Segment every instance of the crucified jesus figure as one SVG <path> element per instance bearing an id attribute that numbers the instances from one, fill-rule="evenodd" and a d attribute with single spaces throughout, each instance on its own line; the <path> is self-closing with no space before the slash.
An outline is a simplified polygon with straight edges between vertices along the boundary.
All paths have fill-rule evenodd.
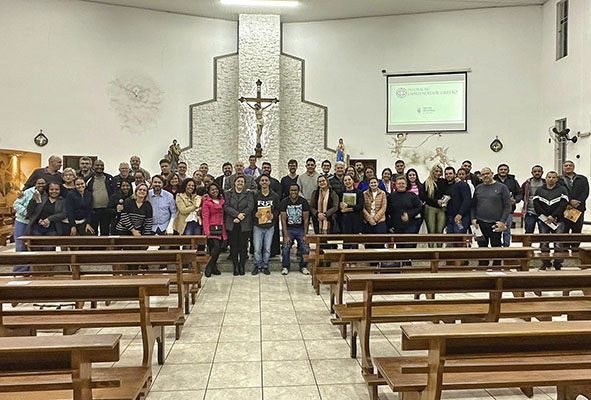
<path id="1" fill-rule="evenodd" d="M 278 99 L 273 99 L 269 104 L 263 107 L 260 102 L 255 103 L 254 106 L 249 103 L 245 100 L 241 101 L 247 103 L 245 104 L 255 111 L 256 122 L 257 126 L 257 142 L 256 140 L 257 145 L 261 143 L 262 132 L 264 124 L 264 120 L 263 111 L 275 104 L 278 103 Z"/>

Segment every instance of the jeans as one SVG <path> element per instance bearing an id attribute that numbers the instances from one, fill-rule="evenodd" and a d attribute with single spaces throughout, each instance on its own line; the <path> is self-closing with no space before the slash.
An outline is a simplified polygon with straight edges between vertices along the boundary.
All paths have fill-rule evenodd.
<path id="1" fill-rule="evenodd" d="M 221 249 L 222 240 L 213 238 L 207 238 L 207 244 L 209 251 L 211 257 L 206 267 L 206 271 L 217 271 L 217 263 Z"/>
<path id="2" fill-rule="evenodd" d="M 56 228 L 55 223 L 52 223 L 49 228 L 45 228 L 40 225 L 36 223 L 33 223 L 31 231 L 31 236 L 58 236 Z M 40 251 L 55 251 L 55 246 L 51 247 L 45 247 L 37 249 Z"/>
<path id="3" fill-rule="evenodd" d="M 463 234 L 467 233 L 470 225 L 470 219 L 469 215 L 463 216 L 461 221 L 462 227 L 461 229 L 454 221 L 455 215 L 447 215 L 446 229 L 448 234 Z"/>
<path id="4" fill-rule="evenodd" d="M 538 230 L 540 230 L 540 227 L 541 223 L 538 218 L 537 215 L 528 213 L 523 217 L 524 219 L 525 233 L 534 233 L 536 225 L 538 225 Z"/>
<path id="5" fill-rule="evenodd" d="M 513 215 L 514 214 L 510 213 L 509 216 L 505 222 L 506 228 L 502 233 L 502 246 L 504 247 L 508 247 L 510 246 L 511 236 L 511 230 L 513 222 Z"/>
<path id="6" fill-rule="evenodd" d="M 304 260 L 304 256 L 309 254 L 309 249 L 307 244 L 304 240 L 305 233 L 304 232 L 304 227 L 289 227 L 288 225 L 287 230 L 288 235 L 291 240 L 289 244 L 284 244 L 282 252 L 282 267 L 285 268 L 290 269 L 290 254 L 291 248 L 297 240 L 297 253 L 300 259 L 299 263 L 300 269 L 306 267 L 308 263 Z"/>
<path id="7" fill-rule="evenodd" d="M 22 222 L 15 221 L 14 226 L 14 238 L 15 240 L 16 252 L 20 252 L 27 251 L 26 247 L 20 237 L 25 235 L 25 231 L 28 225 Z M 24 272 L 30 270 L 29 266 L 23 265 L 16 265 L 11 269 L 15 272 Z"/>
<path id="8" fill-rule="evenodd" d="M 380 222 L 373 226 L 371 224 L 367 223 L 365 225 L 365 233 L 370 234 L 384 234 L 388 233 L 387 230 L 387 226 L 385 222 Z"/>
<path id="9" fill-rule="evenodd" d="M 477 242 L 479 247 L 488 247 L 490 241 L 490 247 L 502 247 L 501 238 L 502 232 L 494 232 L 493 228 L 497 223 L 485 222 L 480 220 L 476 220 L 483 234 L 483 238 Z M 479 265 L 483 266 L 488 264 L 488 260 L 480 260 Z M 500 260 L 493 261 L 493 265 L 500 265 Z"/>
<path id="10" fill-rule="evenodd" d="M 538 225 L 540 233 L 548 234 L 549 233 L 560 234 L 565 232 L 565 223 L 561 222 L 557 224 L 557 229 L 553 230 L 546 224 L 540 221 Z M 540 244 L 541 251 L 549 256 L 550 250 L 550 242 L 546 242 Z M 563 259 L 555 258 L 554 263 L 555 268 L 560 269 L 562 266 Z M 552 259 L 548 258 L 543 260 L 543 267 L 550 267 L 552 264 Z M 554 250 L 556 251 L 563 247 L 560 243 L 554 243 Z"/>
<path id="11" fill-rule="evenodd" d="M 269 228 L 262 228 L 254 225 L 253 235 L 254 255 L 254 268 L 263 269 L 268 268 L 269 264 L 271 249 L 274 233 L 274 225 Z"/>
<path id="12" fill-rule="evenodd" d="M 192 221 L 187 223 L 183 232 L 182 231 L 182 235 L 200 235 L 202 232 L 202 226 L 197 223 L 198 222 Z"/>

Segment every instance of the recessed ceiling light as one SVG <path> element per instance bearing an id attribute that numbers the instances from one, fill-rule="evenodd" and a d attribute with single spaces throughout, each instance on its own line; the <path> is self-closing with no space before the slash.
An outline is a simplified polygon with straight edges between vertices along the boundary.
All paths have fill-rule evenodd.
<path id="1" fill-rule="evenodd" d="M 225 5 L 251 6 L 263 7 L 267 6 L 272 7 L 295 7 L 299 5 L 299 1 L 281 0 L 220 0 L 221 3 Z"/>

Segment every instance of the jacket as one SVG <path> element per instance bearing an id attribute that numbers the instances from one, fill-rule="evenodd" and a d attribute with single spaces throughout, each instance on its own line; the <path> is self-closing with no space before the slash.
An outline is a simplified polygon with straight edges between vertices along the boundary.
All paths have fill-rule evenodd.
<path id="1" fill-rule="evenodd" d="M 505 185 L 508 188 L 512 198 L 516 201 L 514 202 L 516 203 L 512 205 L 511 212 L 514 212 L 516 207 L 515 204 L 521 202 L 523 199 L 523 192 L 521 189 L 521 187 L 516 180 L 514 175 L 508 174 L 507 178 L 503 181 L 501 181 L 499 176 L 496 173 L 494 176 L 494 180 Z"/>
<path id="2" fill-rule="evenodd" d="M 182 235 L 184 231 L 187 224 L 186 219 L 192 211 L 200 212 L 202 199 L 198 194 L 191 198 L 184 193 L 179 193 L 176 197 L 175 201 L 177 208 L 177 213 L 173 225 L 174 230 Z"/>
<path id="3" fill-rule="evenodd" d="M 389 228 L 394 228 L 395 232 L 401 233 L 406 232 L 408 228 L 416 224 L 416 216 L 422 211 L 422 203 L 418 196 L 411 192 L 405 191 L 403 192 L 392 192 L 388 197 L 388 210 L 387 210 L 389 217 L 387 223 Z M 401 218 L 403 213 L 407 213 L 408 217 L 408 221 L 404 222 Z"/>
<path id="4" fill-rule="evenodd" d="M 125 200 L 130 197 L 125 195 L 120 191 L 118 191 L 109 198 L 109 202 L 107 206 L 107 211 L 109 214 L 111 219 L 110 228 L 110 234 L 116 234 L 116 227 L 122 213 L 117 211 L 117 205 L 123 205 Z"/>
<path id="5" fill-rule="evenodd" d="M 328 233 L 334 233 L 336 224 L 336 214 L 339 209 L 339 196 L 333 189 L 329 189 L 329 198 L 327 204 L 327 208 L 325 213 L 328 221 Z M 319 189 L 316 189 L 312 194 L 311 198 L 309 202 L 310 209 L 310 213 L 315 231 L 315 232 L 320 233 L 320 227 L 318 219 L 318 211 Z"/>
<path id="6" fill-rule="evenodd" d="M 84 219 L 87 224 L 90 224 L 92 212 L 92 194 L 86 189 L 82 197 L 77 190 L 71 190 L 66 197 L 66 208 L 68 221 L 71 227 L 76 225 L 76 220 L 80 221 Z"/>
<path id="7" fill-rule="evenodd" d="M 526 212 L 529 200 L 530 194 L 530 190 L 531 180 L 534 178 L 529 178 L 521 185 L 521 189 L 523 194 L 523 201 L 524 203 L 523 208 L 523 212 Z M 545 179 L 541 179 L 544 186 L 545 184 Z"/>
<path id="8" fill-rule="evenodd" d="M 23 192 L 23 196 L 16 199 L 13 205 L 15 212 L 15 220 L 22 223 L 27 224 L 29 223 L 29 219 L 28 215 L 27 208 L 33 196 L 36 189 L 35 187 L 30 187 L 32 188 L 27 189 Z"/>
<path id="9" fill-rule="evenodd" d="M 49 200 L 48 194 L 43 194 L 41 204 L 34 201 L 29 201 L 27 208 L 29 219 L 29 223 L 24 233 L 29 234 L 33 225 L 38 223 L 39 217 L 45 205 Z M 66 218 L 66 205 L 64 200 L 60 195 L 55 202 L 55 209 L 54 214 L 48 217 L 48 219 L 55 228 L 58 235 L 63 234 L 62 224 L 61 221 Z"/>
<path id="10" fill-rule="evenodd" d="M 447 184 L 446 194 L 447 194 L 451 197 L 447 204 L 446 211 L 447 215 L 453 217 L 459 214 L 463 217 L 465 216 L 469 217 L 471 210 L 471 192 L 467 182 L 459 182 L 457 183 Z"/>
<path id="11" fill-rule="evenodd" d="M 210 235 L 211 238 L 222 240 L 227 240 L 227 235 L 224 218 L 224 212 L 223 207 L 225 200 L 221 195 L 219 203 L 220 204 L 216 204 L 208 195 L 203 198 L 202 205 L 203 231 L 205 235 Z M 210 229 L 211 225 L 222 225 L 222 235 L 215 235 L 211 236 Z"/>
<path id="12" fill-rule="evenodd" d="M 242 174 L 240 175 L 234 174 L 227 178 L 226 180 L 226 184 L 224 188 L 221 189 L 226 190 L 233 190 L 235 189 L 234 185 L 235 181 L 238 176 L 243 176 L 245 179 L 245 184 L 244 189 L 247 190 L 257 190 L 257 185 L 254 178 L 251 176 Z"/>
<path id="13" fill-rule="evenodd" d="M 387 199 L 387 195 L 385 191 L 378 189 L 377 194 L 375 198 L 375 212 L 374 219 L 376 223 L 380 223 L 386 221 Z M 363 212 L 364 220 L 368 222 L 371 218 L 371 212 L 372 204 L 374 201 L 374 199 L 370 189 L 364 192 L 364 208 Z"/>
<path id="14" fill-rule="evenodd" d="M 109 199 L 113 194 L 117 188 L 116 185 L 113 180 L 113 176 L 109 174 L 105 173 L 104 172 L 106 189 L 107 191 Z M 93 192 L 93 188 L 95 181 L 95 176 L 93 173 L 92 176 L 88 179 L 86 183 L 87 187 L 87 190 L 92 193 Z"/>
<path id="15" fill-rule="evenodd" d="M 226 191 L 224 194 L 225 201 L 223 206 L 225 217 L 226 229 L 233 230 L 235 223 L 232 221 L 241 213 L 245 214 L 245 218 L 240 223 L 241 232 L 250 232 L 253 228 L 253 221 L 254 199 L 253 192 L 247 191 L 246 186 L 241 193 L 237 193 L 234 189 Z"/>
<path id="16" fill-rule="evenodd" d="M 578 200 L 582 203 L 576 208 L 580 211 L 586 211 L 586 206 L 585 202 L 589 195 L 589 186 L 587 178 L 582 175 L 576 174 L 573 178 L 572 185 L 570 185 L 569 179 L 565 176 L 560 176 L 559 182 L 562 186 L 566 187 L 569 195 L 570 200 Z"/>
<path id="17" fill-rule="evenodd" d="M 535 211 L 538 216 L 542 215 L 551 216 L 557 221 L 560 222 L 564 220 L 564 212 L 569 202 L 567 190 L 565 187 L 558 185 L 551 189 L 544 185 L 544 186 L 538 189 L 535 196 L 533 198 Z"/>
<path id="18" fill-rule="evenodd" d="M 442 208 L 438 203 L 446 193 L 446 189 L 447 183 L 445 179 L 439 178 L 435 183 L 435 190 L 432 197 L 428 194 L 426 185 L 423 181 L 422 185 L 419 185 L 419 197 L 425 204 L 435 208 Z"/>

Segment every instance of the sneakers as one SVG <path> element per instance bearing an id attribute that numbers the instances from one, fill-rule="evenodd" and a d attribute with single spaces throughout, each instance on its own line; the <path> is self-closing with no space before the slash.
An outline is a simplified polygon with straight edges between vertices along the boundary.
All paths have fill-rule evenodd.
<path id="1" fill-rule="evenodd" d="M 281 274 L 284 275 L 288 275 L 289 271 L 289 269 L 284 267 L 285 268 L 282 268 Z"/>
<path id="2" fill-rule="evenodd" d="M 306 267 L 302 267 L 300 270 L 300 272 L 304 275 L 310 275 L 310 273 L 308 269 Z"/>
<path id="3" fill-rule="evenodd" d="M 267 268 L 265 268 L 261 271 L 266 275 L 270 275 L 270 270 Z"/>
<path id="4" fill-rule="evenodd" d="M 255 276 L 253 275 L 258 275 L 259 273 L 260 272 L 258 267 L 255 267 L 252 271 L 252 275 Z"/>

